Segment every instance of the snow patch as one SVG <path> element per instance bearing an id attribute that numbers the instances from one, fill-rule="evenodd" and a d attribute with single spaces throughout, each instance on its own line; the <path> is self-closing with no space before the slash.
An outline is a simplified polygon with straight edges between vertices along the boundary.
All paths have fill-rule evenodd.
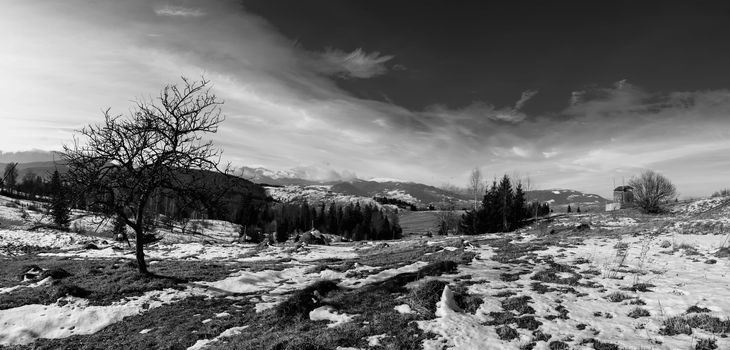
<path id="1" fill-rule="evenodd" d="M 394 269 L 390 269 L 382 271 L 376 274 L 370 275 L 363 279 L 348 279 L 344 281 L 339 284 L 340 286 L 349 287 L 359 287 L 370 284 L 379 282 L 390 278 L 399 274 L 418 271 L 421 268 L 429 264 L 428 263 L 419 261 L 409 265 Z"/>
<path id="2" fill-rule="evenodd" d="M 219 340 L 225 338 L 231 337 L 240 334 L 244 330 L 250 326 L 246 325 L 245 326 L 229 328 L 214 338 L 212 339 L 202 339 L 198 340 L 195 344 L 187 348 L 187 350 L 199 350 L 204 349 L 207 345 L 211 343 Z"/>
<path id="3" fill-rule="evenodd" d="M 374 335 L 367 338 L 368 340 L 368 346 L 372 347 L 381 346 L 381 345 L 380 341 L 388 336 L 387 334 L 381 334 L 379 335 Z"/>
<path id="4" fill-rule="evenodd" d="M 74 335 L 92 334 L 111 324 L 121 321 L 124 317 L 136 315 L 150 309 L 174 302 L 190 295 L 190 292 L 171 289 L 148 292 L 139 297 L 125 299 L 107 306 L 90 306 L 88 300 L 70 297 L 61 299 L 56 304 L 44 305 L 33 304 L 0 311 L 0 341 L 0 345 L 7 345 L 28 344 L 39 338 L 63 338 Z"/>
<path id="5" fill-rule="evenodd" d="M 408 304 L 401 304 L 403 305 L 398 305 L 393 308 L 398 312 L 402 314 L 408 314 L 413 313 L 413 312 L 411 308 Z"/>
<path id="6" fill-rule="evenodd" d="M 329 328 L 335 327 L 351 321 L 356 315 L 341 314 L 336 312 L 331 306 L 323 306 L 317 308 L 313 310 L 309 313 L 310 320 L 315 321 L 324 320 L 332 322 L 328 324 Z"/>
<path id="7" fill-rule="evenodd" d="M 0 288 L 0 294 L 6 294 L 22 288 L 35 288 L 48 283 L 52 281 L 52 277 L 48 277 L 44 279 L 35 283 L 30 284 L 26 285 L 22 285 L 11 286 L 13 287 Z"/>

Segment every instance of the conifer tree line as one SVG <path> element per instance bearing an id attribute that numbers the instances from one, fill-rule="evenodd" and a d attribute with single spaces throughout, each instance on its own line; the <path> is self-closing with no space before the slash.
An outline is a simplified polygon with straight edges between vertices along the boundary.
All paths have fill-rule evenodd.
<path id="1" fill-rule="evenodd" d="M 19 163 L 8 163 L 0 177 L 1 194 L 12 198 L 29 199 L 42 199 L 52 194 L 51 183 L 50 179 L 39 176 L 32 172 L 28 172 L 20 179 L 17 167 Z"/>
<path id="2" fill-rule="evenodd" d="M 468 210 L 462 217 L 459 227 L 460 234 L 474 234 L 512 231 L 524 226 L 524 220 L 537 215 L 545 215 L 549 213 L 549 207 L 546 203 L 542 204 L 536 203 L 527 203 L 524 188 L 519 180 L 514 188 L 512 182 L 508 175 L 504 175 L 499 182 L 495 179 L 487 189 L 480 207 L 476 209 Z"/>
<path id="3" fill-rule="evenodd" d="M 418 211 L 418 207 L 415 205 L 411 203 L 398 199 L 394 198 L 380 197 L 372 197 L 374 198 L 372 199 L 381 204 L 387 204 L 394 205 L 400 208 L 409 210 L 414 211 Z"/>
<path id="4" fill-rule="evenodd" d="M 536 202 L 531 202 L 527 204 L 527 209 L 528 217 L 539 217 L 551 214 L 550 213 L 550 207 L 548 203 L 542 203 L 535 201 Z"/>
<path id="5" fill-rule="evenodd" d="M 296 234 L 315 229 L 323 233 L 338 235 L 350 240 L 382 240 L 397 239 L 402 237 L 402 230 L 399 225 L 397 216 L 372 204 L 363 205 L 359 203 L 343 205 L 322 203 L 318 205 L 311 205 L 306 202 L 299 204 L 282 203 L 268 204 L 260 206 L 250 203 L 243 202 L 237 215 L 237 223 L 241 224 L 243 231 L 255 241 L 260 240 L 260 232 L 276 232 L 276 237 L 279 242 L 287 241 Z"/>

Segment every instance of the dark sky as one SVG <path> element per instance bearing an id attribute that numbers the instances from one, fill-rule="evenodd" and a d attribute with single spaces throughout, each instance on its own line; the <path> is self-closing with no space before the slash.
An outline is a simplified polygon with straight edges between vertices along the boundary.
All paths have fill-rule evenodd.
<path id="1" fill-rule="evenodd" d="M 627 179 L 648 168 L 672 178 L 683 196 L 705 195 L 726 187 L 730 172 L 730 8 L 730 2 L 603 1 L 516 1 L 250 0 L 38 0 L 8 2 L 0 13 L 0 76 L 10 83 L 0 85 L 0 96 L 5 102 L 0 113 L 0 151 L 54 150 L 71 141 L 75 130 L 100 120 L 101 111 L 110 108 L 115 113 L 128 113 L 132 99 L 155 96 L 164 84 L 179 83 L 181 76 L 210 78 L 216 94 L 224 101 L 225 122 L 211 139 L 224 149 L 224 158 L 236 165 L 281 170 L 294 169 L 314 180 L 387 177 L 438 185 L 448 183 L 463 186 L 473 168 L 479 168 L 489 178 L 507 173 L 528 177 L 537 188 L 568 188 L 607 195 L 616 180 Z"/>
<path id="2" fill-rule="evenodd" d="M 347 1 L 329 0 L 299 1 L 245 0 L 244 5 L 247 10 L 263 17 L 285 35 L 309 50 L 317 51 L 329 47 L 351 50 L 361 48 L 368 52 L 376 51 L 396 57 L 388 63 L 393 72 L 373 79 L 339 79 L 338 84 L 358 97 L 379 100 L 389 99 L 396 104 L 412 109 L 420 109 L 438 102 L 456 108 L 478 100 L 502 106 L 512 104 L 525 89 L 540 90 L 539 94 L 524 109 L 530 113 L 544 113 L 563 109 L 571 92 L 626 79 L 651 91 L 681 91 L 727 87 L 730 79 L 730 2 L 592 1 L 414 1 L 370 0 Z"/>

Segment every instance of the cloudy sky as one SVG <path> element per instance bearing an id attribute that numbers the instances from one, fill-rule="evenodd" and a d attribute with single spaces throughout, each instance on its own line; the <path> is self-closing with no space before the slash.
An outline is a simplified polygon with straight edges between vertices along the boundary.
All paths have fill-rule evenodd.
<path id="1" fill-rule="evenodd" d="M 260 166 L 275 170 L 297 168 L 318 179 L 346 176 L 397 178 L 433 184 L 465 184 L 471 168 L 478 167 L 489 177 L 506 173 L 530 177 L 537 188 L 569 188 L 607 195 L 613 186 L 644 169 L 655 169 L 675 181 L 682 196 L 703 196 L 730 185 L 730 6 L 722 2 L 641 4 L 630 1 L 530 1 L 496 5 L 481 1 L 281 1 L 13 0 L 4 2 L 0 14 L 0 103 L 0 151 L 57 150 L 82 126 L 100 121 L 102 109 L 128 114 L 133 99 L 155 96 L 164 84 L 179 82 L 179 76 L 210 78 L 227 118 L 213 140 L 224 149 L 224 157 L 235 165 Z"/>

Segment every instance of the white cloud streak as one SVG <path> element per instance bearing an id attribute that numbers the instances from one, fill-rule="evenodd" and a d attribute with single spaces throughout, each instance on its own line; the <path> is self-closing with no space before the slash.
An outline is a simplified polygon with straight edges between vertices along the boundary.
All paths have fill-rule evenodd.
<path id="1" fill-rule="evenodd" d="M 520 98 L 515 104 L 515 105 L 514 109 L 519 110 L 521 110 L 528 101 L 538 94 L 538 90 L 527 90 L 522 93 L 522 94 Z"/>
<path id="2" fill-rule="evenodd" d="M 394 58 L 394 56 L 388 55 L 382 55 L 378 52 L 367 53 L 360 48 L 355 49 L 353 52 L 347 52 L 337 49 L 328 48 L 321 56 L 322 59 L 318 65 L 320 70 L 324 73 L 330 75 L 336 75 L 348 78 L 370 78 L 385 74 L 388 70 L 385 64 Z"/>
<path id="3" fill-rule="evenodd" d="M 200 9 L 196 8 L 188 8 L 180 6 L 166 5 L 153 10 L 156 14 L 161 16 L 184 17 L 200 17 L 205 16 L 205 12 Z"/>

